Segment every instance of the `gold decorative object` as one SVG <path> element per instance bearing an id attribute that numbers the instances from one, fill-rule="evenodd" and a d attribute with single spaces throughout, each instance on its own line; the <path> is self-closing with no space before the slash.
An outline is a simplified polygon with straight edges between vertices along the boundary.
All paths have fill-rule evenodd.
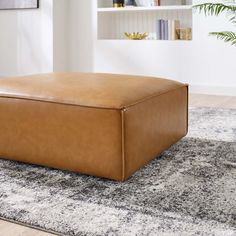
<path id="1" fill-rule="evenodd" d="M 130 33 L 126 32 L 124 33 L 127 38 L 131 40 L 143 40 L 147 38 L 149 34 L 147 33 L 142 33 L 136 32 Z"/>
<path id="2" fill-rule="evenodd" d="M 125 6 L 124 1 L 125 0 L 113 0 L 113 7 L 116 8 L 124 7 Z"/>
<path id="3" fill-rule="evenodd" d="M 190 28 L 180 28 L 176 30 L 178 37 L 180 40 L 191 40 L 192 38 L 192 29 Z"/>
<path id="4" fill-rule="evenodd" d="M 120 8 L 124 7 L 124 4 L 120 3 L 117 3 L 113 4 L 113 7 L 116 8 Z"/>

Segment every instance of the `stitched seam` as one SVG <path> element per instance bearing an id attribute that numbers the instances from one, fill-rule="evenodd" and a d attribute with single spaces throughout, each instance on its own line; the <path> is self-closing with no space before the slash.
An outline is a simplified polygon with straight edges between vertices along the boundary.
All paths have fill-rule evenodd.
<path id="1" fill-rule="evenodd" d="M 122 181 L 126 180 L 125 179 L 125 136 L 124 138 L 125 134 L 124 135 L 125 127 L 125 122 L 124 118 L 125 114 L 125 110 L 123 110 L 125 109 L 121 110 L 121 133 L 122 137 L 121 150 L 121 157 L 122 157 L 121 161 L 122 165 L 121 172 Z"/>
<path id="2" fill-rule="evenodd" d="M 123 108 L 114 108 L 95 106 L 89 106 L 76 104 L 70 103 L 66 103 L 54 101 L 44 100 L 29 98 L 20 97 L 14 96 L 8 96 L 0 95 L 0 98 L 15 99 L 27 101 L 37 102 L 42 103 L 57 104 L 58 105 L 71 106 L 85 108 L 101 109 L 108 110 L 120 110 Z"/>

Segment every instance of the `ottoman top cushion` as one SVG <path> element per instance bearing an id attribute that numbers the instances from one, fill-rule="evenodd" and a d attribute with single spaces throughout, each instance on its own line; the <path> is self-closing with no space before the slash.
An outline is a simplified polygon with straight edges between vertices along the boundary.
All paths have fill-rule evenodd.
<path id="1" fill-rule="evenodd" d="M 11 78 L 1 79 L 0 82 L 0 97 L 8 97 L 21 99 L 25 99 L 75 105 L 90 107 L 113 109 L 121 109 L 138 103 L 151 97 L 156 96 L 186 85 L 181 83 L 169 80 L 151 77 L 134 76 L 126 75 L 105 74 L 93 73 L 50 73 L 48 74 L 41 74 L 37 75 Z"/>

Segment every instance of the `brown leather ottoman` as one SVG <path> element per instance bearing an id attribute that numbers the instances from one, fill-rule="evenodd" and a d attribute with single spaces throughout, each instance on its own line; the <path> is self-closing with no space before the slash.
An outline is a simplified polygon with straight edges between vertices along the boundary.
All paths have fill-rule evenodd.
<path id="1" fill-rule="evenodd" d="M 1 158 L 14 160 L 93 175 L 121 181 L 125 180 L 141 167 L 147 163 L 173 144 L 186 135 L 188 124 L 188 86 L 177 82 L 155 78 L 122 75 L 71 73 L 52 73 L 25 77 L 11 78 L 0 80 L 0 154 Z"/>

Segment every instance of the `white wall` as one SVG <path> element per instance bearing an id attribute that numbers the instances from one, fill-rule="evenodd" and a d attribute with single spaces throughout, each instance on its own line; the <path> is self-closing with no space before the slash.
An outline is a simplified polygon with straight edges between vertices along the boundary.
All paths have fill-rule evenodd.
<path id="1" fill-rule="evenodd" d="M 54 72 L 67 71 L 69 67 L 69 14 L 69 1 L 67 0 L 54 0 L 53 3 L 53 70 Z"/>
<path id="2" fill-rule="evenodd" d="M 96 0 L 69 0 L 69 43 L 68 47 L 69 51 L 69 71 L 93 71 L 94 65 L 94 43 L 96 36 L 94 31 L 96 27 Z"/>
<path id="3" fill-rule="evenodd" d="M 231 95 L 236 95 L 236 69 L 235 62 L 236 48 L 208 36 L 208 32 L 222 30 L 235 30 L 224 17 L 217 18 L 213 17 L 205 18 L 205 15 L 193 14 L 193 41 L 185 42 L 157 41 L 106 41 L 96 39 L 96 0 L 41 0 L 40 10 L 0 11 L 0 76 L 7 76 L 56 71 L 84 71 L 149 75 L 168 78 L 191 84 L 191 91 L 196 92 Z M 205 0 L 194 0 L 195 5 Z"/>
<path id="4" fill-rule="evenodd" d="M 229 22 L 225 16 L 215 17 L 206 17 L 202 14 L 195 13 L 193 18 L 194 22 L 194 39 L 191 45 L 181 52 L 181 77 L 187 82 L 191 84 L 192 92 L 198 92 L 214 94 L 236 95 L 236 63 L 235 65 L 236 57 L 236 47 L 218 40 L 214 37 L 209 37 L 207 32 L 231 30 L 236 32 L 236 27 L 229 23 Z M 206 2 L 207 1 L 199 0 L 194 2 L 196 3 Z"/>
<path id="5" fill-rule="evenodd" d="M 12 76 L 26 74 L 30 74 L 53 71 L 53 30 L 52 18 L 53 10 L 53 0 L 40 0 L 40 9 L 28 10 L 8 10 L 0 11 L 0 77 L 7 76 Z"/>
<path id="6" fill-rule="evenodd" d="M 207 18 L 202 14 L 195 13 L 193 17 L 193 41 L 185 42 L 157 41 L 140 41 L 96 40 L 96 18 L 91 23 L 92 15 L 96 15 L 96 0 L 70 0 L 74 2 L 70 7 L 71 10 L 70 14 L 71 18 L 70 23 L 71 28 L 70 32 L 70 60 L 71 70 L 82 70 L 112 73 L 124 73 L 131 74 L 148 75 L 168 78 L 188 83 L 190 83 L 192 92 L 196 92 L 213 94 L 236 95 L 236 77 L 235 79 L 236 69 L 235 63 L 236 55 L 236 47 L 232 47 L 214 38 L 208 36 L 208 32 L 222 30 L 236 30 L 236 29 L 229 25 L 227 20 L 223 17 L 216 18 L 212 17 Z M 204 0 L 195 0 L 194 4 L 205 2 Z"/>

